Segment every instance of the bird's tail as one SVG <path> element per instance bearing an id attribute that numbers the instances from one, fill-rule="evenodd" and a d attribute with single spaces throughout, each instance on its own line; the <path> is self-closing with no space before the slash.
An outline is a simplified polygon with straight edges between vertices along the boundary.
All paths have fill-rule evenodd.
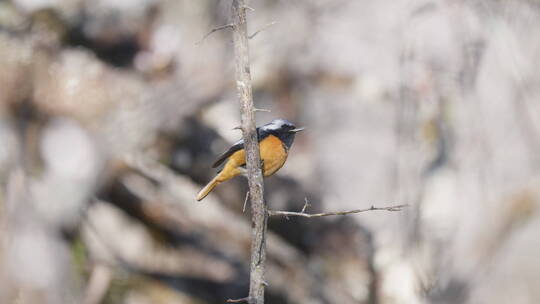
<path id="1" fill-rule="evenodd" d="M 218 174 L 199 192 L 196 198 L 197 201 L 200 201 L 206 197 L 221 181 L 218 179 L 219 175 L 220 174 Z"/>

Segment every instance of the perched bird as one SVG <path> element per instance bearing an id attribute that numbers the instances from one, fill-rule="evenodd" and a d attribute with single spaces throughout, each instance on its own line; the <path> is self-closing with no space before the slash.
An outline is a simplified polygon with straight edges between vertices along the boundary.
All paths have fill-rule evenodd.
<path id="1" fill-rule="evenodd" d="M 287 158 L 289 150 L 293 143 L 296 133 L 303 130 L 305 128 L 296 128 L 294 124 L 289 121 L 282 119 L 275 119 L 269 123 L 257 128 L 257 131 L 263 175 L 266 177 L 273 174 L 283 166 Z M 224 163 L 223 167 L 218 173 L 198 194 L 196 198 L 198 202 L 203 199 L 219 184 L 235 177 L 245 172 L 246 163 L 244 145 L 243 139 L 233 144 L 226 152 L 221 155 L 213 165 L 213 168 L 217 167 Z"/>

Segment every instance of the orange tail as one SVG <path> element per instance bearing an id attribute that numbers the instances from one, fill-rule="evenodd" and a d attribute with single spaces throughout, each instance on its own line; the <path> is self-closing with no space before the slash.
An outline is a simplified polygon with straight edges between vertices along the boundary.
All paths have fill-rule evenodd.
<path id="1" fill-rule="evenodd" d="M 219 174 L 218 174 L 199 192 L 196 198 L 197 201 L 201 201 L 203 199 L 220 183 L 222 182 L 218 180 L 218 178 Z"/>

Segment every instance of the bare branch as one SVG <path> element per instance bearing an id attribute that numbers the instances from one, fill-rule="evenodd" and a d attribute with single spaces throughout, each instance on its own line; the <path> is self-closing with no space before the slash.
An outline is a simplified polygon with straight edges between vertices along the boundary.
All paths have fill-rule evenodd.
<path id="1" fill-rule="evenodd" d="M 258 108 L 254 108 L 254 111 L 257 112 L 271 112 L 271 110 Z"/>
<path id="2" fill-rule="evenodd" d="M 264 280 L 266 256 L 266 231 L 268 214 L 263 196 L 264 189 L 262 172 L 260 166 L 260 155 L 255 123 L 255 115 L 252 91 L 250 69 L 245 0 L 233 0 L 232 9 L 234 54 L 235 58 L 236 81 L 241 113 L 241 120 L 246 156 L 246 165 L 252 213 L 252 231 L 250 277 L 250 283 L 248 300 L 249 304 L 264 304 Z"/>
<path id="3" fill-rule="evenodd" d="M 224 24 L 226 25 L 219 26 L 214 28 L 205 35 L 204 35 L 202 39 L 195 44 L 198 45 L 202 43 L 205 39 L 213 33 L 217 31 L 223 30 L 229 28 L 233 29 L 234 28 L 234 24 Z"/>
<path id="4" fill-rule="evenodd" d="M 246 298 L 234 299 L 229 299 L 225 302 L 232 303 L 240 303 L 245 302 L 249 303 L 249 297 L 244 297 Z"/>
<path id="5" fill-rule="evenodd" d="M 277 23 L 274 21 L 266 25 L 262 28 L 256 31 L 247 38 L 251 39 L 254 38 L 256 35 L 272 26 Z"/>
<path id="6" fill-rule="evenodd" d="M 328 216 L 341 215 L 345 215 L 365 212 L 370 211 L 400 211 L 404 208 L 409 206 L 407 204 L 398 205 L 385 207 L 378 207 L 372 206 L 368 208 L 344 211 L 333 212 L 317 213 L 313 214 L 305 213 L 306 206 L 305 204 L 301 212 L 280 211 L 268 210 L 269 216 L 282 216 L 286 217 L 295 216 L 305 217 L 307 218 Z"/>

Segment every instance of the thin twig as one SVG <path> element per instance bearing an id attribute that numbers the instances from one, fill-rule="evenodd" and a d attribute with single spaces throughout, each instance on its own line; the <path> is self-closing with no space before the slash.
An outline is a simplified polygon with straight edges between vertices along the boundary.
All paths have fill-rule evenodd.
<path id="1" fill-rule="evenodd" d="M 271 112 L 271 110 L 259 108 L 254 108 L 254 111 L 257 112 Z"/>
<path id="2" fill-rule="evenodd" d="M 310 207 L 309 201 L 308 200 L 306 196 L 305 199 L 305 203 L 301 211 L 301 213 L 305 213 L 305 210 L 309 207 Z"/>
<path id="3" fill-rule="evenodd" d="M 249 196 L 249 191 L 246 192 L 245 200 L 243 205 L 243 209 L 242 210 L 244 214 L 246 207 Z"/>
<path id="4" fill-rule="evenodd" d="M 272 210 L 268 210 L 269 216 L 285 216 L 283 217 L 296 216 L 305 217 L 307 218 L 329 216 L 340 215 L 345 215 L 370 211 L 400 211 L 404 208 L 409 206 L 407 204 L 398 205 L 385 207 L 378 207 L 372 206 L 368 208 L 344 211 L 333 212 L 315 213 L 316 214 L 305 213 L 306 204 L 301 212 L 279 211 Z"/>
<path id="5" fill-rule="evenodd" d="M 272 26 L 277 23 L 274 21 L 266 25 L 262 28 L 256 31 L 247 38 L 251 39 L 254 38 L 256 35 Z"/>
<path id="6" fill-rule="evenodd" d="M 245 302 L 249 303 L 249 297 L 244 297 L 246 298 L 234 299 L 229 299 L 225 302 L 232 303 L 240 303 Z"/>
<path id="7" fill-rule="evenodd" d="M 224 24 L 226 25 L 219 26 L 214 28 L 210 31 L 199 41 L 195 44 L 197 45 L 201 44 L 205 39 L 213 33 L 217 31 L 229 28 L 234 28 L 234 24 Z"/>

